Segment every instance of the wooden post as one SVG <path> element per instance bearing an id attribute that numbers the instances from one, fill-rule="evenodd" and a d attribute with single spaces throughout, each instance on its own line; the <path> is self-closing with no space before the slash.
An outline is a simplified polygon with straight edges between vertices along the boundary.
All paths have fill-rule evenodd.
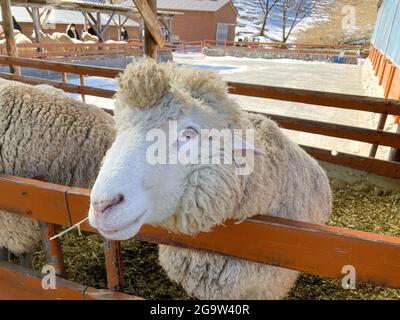
<path id="1" fill-rule="evenodd" d="M 157 46 L 156 42 L 151 34 L 151 33 L 147 26 L 145 24 L 145 37 L 144 42 L 145 50 L 145 54 L 149 57 L 157 61 Z M 156 0 L 147 0 L 147 2 L 151 9 L 156 15 L 157 13 L 157 4 Z"/>
<path id="2" fill-rule="evenodd" d="M 80 74 L 80 84 L 82 88 L 85 84 L 84 77 L 84 76 L 85 75 Z M 83 102 L 86 102 L 85 96 L 82 92 L 81 97 Z"/>
<path id="3" fill-rule="evenodd" d="M 119 13 L 118 18 L 118 23 L 117 34 L 118 32 L 117 36 L 117 40 L 120 41 L 121 39 L 121 30 L 122 32 L 121 23 L 121 16 Z"/>
<path id="4" fill-rule="evenodd" d="M 118 291 L 122 291 L 124 286 L 123 270 L 122 263 L 121 249 L 120 242 L 114 241 L 105 240 L 104 244 L 105 256 L 105 260 L 107 276 L 107 285 L 110 290 Z"/>
<path id="5" fill-rule="evenodd" d="M 53 266 L 56 270 L 56 274 L 61 277 L 65 277 L 66 273 L 65 268 L 63 257 L 61 249 L 61 243 L 59 238 L 50 241 L 50 238 L 57 234 L 58 228 L 56 225 L 44 222 L 40 222 L 40 228 L 42 236 L 42 241 L 46 255 L 46 259 L 48 264 Z"/>
<path id="6" fill-rule="evenodd" d="M 392 161 L 396 162 L 400 162 L 400 149 L 394 149 L 392 148 L 390 152 L 389 160 Z M 400 124 L 398 124 L 396 133 L 400 134 Z"/>
<path id="7" fill-rule="evenodd" d="M 11 57 L 17 57 L 17 51 L 14 33 L 13 23 L 11 11 L 11 7 L 10 0 L 1 0 L 2 18 L 3 22 L 2 23 L 5 37 L 6 41 L 6 45 L 7 55 Z M 10 72 L 17 75 L 21 75 L 20 67 L 16 66 L 10 65 Z"/>
<path id="8" fill-rule="evenodd" d="M 68 83 L 68 77 L 66 72 L 62 72 L 62 79 L 63 83 Z"/>
<path id="9" fill-rule="evenodd" d="M 377 128 L 377 130 L 381 131 L 384 130 L 388 116 L 387 112 L 380 115 L 380 116 Z M 380 144 L 373 144 L 370 149 L 369 156 L 370 157 L 375 158 L 379 145 Z"/>

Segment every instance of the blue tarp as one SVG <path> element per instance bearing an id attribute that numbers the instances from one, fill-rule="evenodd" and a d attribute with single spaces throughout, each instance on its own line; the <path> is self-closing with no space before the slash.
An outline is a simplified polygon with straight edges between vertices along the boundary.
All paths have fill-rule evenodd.
<path id="1" fill-rule="evenodd" d="M 396 65 L 400 67 L 400 0 L 385 0 L 380 7 L 374 33 L 372 37 L 372 44 L 382 52 L 386 54 L 386 56 L 392 60 Z"/>

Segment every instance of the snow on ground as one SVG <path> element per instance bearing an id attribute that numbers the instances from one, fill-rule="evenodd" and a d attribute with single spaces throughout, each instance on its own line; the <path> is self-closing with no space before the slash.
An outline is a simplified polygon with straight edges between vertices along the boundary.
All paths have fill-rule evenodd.
<path id="1" fill-rule="evenodd" d="M 353 65 L 335 64 L 320 62 L 310 62 L 287 59 L 279 60 L 274 60 L 228 57 L 212 57 L 196 54 L 190 55 L 174 54 L 174 61 L 179 64 L 190 65 L 195 68 L 217 70 L 226 81 L 250 83 L 264 85 L 304 89 L 360 95 L 364 95 L 361 78 L 361 67 Z M 369 113 L 350 110 L 309 105 L 291 102 L 232 95 L 235 100 L 244 110 L 252 111 L 260 111 L 272 114 L 283 115 L 307 119 L 366 128 L 370 127 Z M 284 130 L 288 137 L 297 143 L 338 151 L 364 155 L 368 154 L 369 145 L 364 143 L 314 135 L 307 133 Z M 113 80 L 95 77 L 87 77 L 86 81 L 87 85 L 116 90 L 117 83 Z M 113 101 L 109 99 L 91 97 L 86 97 L 87 102 L 106 108 L 113 109 Z M 74 96 L 80 99 L 79 95 Z"/>

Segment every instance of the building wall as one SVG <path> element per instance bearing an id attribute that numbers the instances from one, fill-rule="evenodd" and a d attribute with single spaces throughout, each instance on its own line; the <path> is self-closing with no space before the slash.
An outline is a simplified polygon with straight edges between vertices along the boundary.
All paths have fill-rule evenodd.
<path id="1" fill-rule="evenodd" d="M 230 3 L 226 3 L 221 9 L 217 11 L 216 16 L 216 23 L 226 23 L 230 24 L 228 28 L 228 39 L 229 41 L 233 41 L 235 37 L 236 25 L 237 14 Z M 215 29 L 215 33 L 216 35 L 216 31 Z M 215 37 L 211 39 L 215 39 Z"/>
<path id="2" fill-rule="evenodd" d="M 190 41 L 194 41 L 208 39 L 215 39 L 215 12 L 195 11 L 185 11 L 179 10 L 184 14 L 173 17 L 172 22 L 172 34 L 179 36 L 180 40 Z"/>
<path id="3" fill-rule="evenodd" d="M 172 20 L 172 34 L 179 36 L 181 40 L 189 41 L 210 40 L 216 39 L 217 25 L 218 22 L 232 24 L 228 30 L 228 40 L 233 40 L 235 35 L 236 17 L 237 17 L 235 9 L 228 3 L 215 12 L 209 11 L 199 11 L 173 10 L 184 14 L 182 15 L 177 15 Z"/>
<path id="4" fill-rule="evenodd" d="M 400 99 L 400 0 L 385 0 L 379 9 L 377 19 L 373 36 L 371 41 L 373 48 L 371 51 L 370 58 L 375 71 L 375 75 L 378 79 L 385 92 L 385 97 L 396 99 Z"/>
<path id="5" fill-rule="evenodd" d="M 118 28 L 115 26 L 110 26 L 105 33 L 105 41 L 110 39 L 114 40 L 118 40 Z M 52 34 L 54 32 L 59 32 L 66 33 L 67 24 L 56 24 L 55 28 L 49 29 L 44 29 L 43 32 L 48 34 Z M 33 23 L 20 23 L 23 32 L 26 36 L 31 37 L 33 32 Z M 130 39 L 138 39 L 139 35 L 139 27 L 126 27 Z M 77 25 L 77 30 L 80 36 L 81 36 L 83 29 L 83 25 Z"/>
<path id="6" fill-rule="evenodd" d="M 400 68 L 400 0 L 385 0 L 379 9 L 378 16 L 373 36 L 371 41 L 375 48 L 377 48 L 394 63 Z"/>

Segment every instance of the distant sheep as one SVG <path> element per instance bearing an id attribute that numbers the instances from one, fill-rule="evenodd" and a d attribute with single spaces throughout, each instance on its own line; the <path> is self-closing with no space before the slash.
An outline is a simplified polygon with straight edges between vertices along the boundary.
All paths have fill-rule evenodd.
<path id="1" fill-rule="evenodd" d="M 264 214 L 296 220 L 321 224 L 326 223 L 331 212 L 331 192 L 327 176 L 317 162 L 283 134 L 274 122 L 264 117 L 250 115 L 241 111 L 238 105 L 228 96 L 226 85 L 216 73 L 210 71 L 178 68 L 170 64 L 158 65 L 150 60 L 145 59 L 138 63 L 129 65 L 119 79 L 120 88 L 116 96 L 115 116 L 117 132 L 116 139 L 106 156 L 91 194 L 89 221 L 106 238 L 116 240 L 128 239 L 137 234 L 143 224 L 152 224 L 164 227 L 170 231 L 193 235 L 199 232 L 208 232 L 228 219 L 241 221 L 257 214 Z M 285 297 L 296 281 L 299 272 L 195 250 L 159 245 L 159 262 L 171 279 L 179 283 L 189 294 L 202 299 L 277 299 Z M 160 156 L 161 149 L 153 150 L 154 144 L 149 138 L 149 133 L 160 132 L 170 133 L 171 121 L 176 121 L 177 135 L 167 147 L 181 151 L 204 144 L 208 151 L 211 137 L 201 129 L 227 130 L 234 135 L 236 129 L 254 128 L 256 132 L 254 144 L 245 139 L 233 144 L 232 162 L 227 164 L 193 163 L 150 163 L 148 156 Z M 252 155 L 254 160 L 253 171 L 246 175 L 239 175 L 237 170 L 243 166 L 251 164 Z M 215 150 L 213 155 L 220 159 L 225 156 L 224 148 Z M 241 163 L 234 155 L 246 153 L 245 162 Z"/>
<path id="2" fill-rule="evenodd" d="M 114 122 L 112 117 L 102 110 L 94 106 L 84 104 L 70 97 L 61 90 L 47 85 L 32 86 L 2 79 L 0 83 L 0 173 L 15 175 L 28 178 L 43 177 L 49 182 L 78 187 L 90 188 L 93 184 L 98 172 L 102 158 L 114 139 Z M 40 239 L 39 226 L 35 220 L 8 212 L 0 211 L 0 247 L 5 247 L 16 254 L 29 252 L 37 246 Z"/>
<path id="3" fill-rule="evenodd" d="M 52 35 L 44 33 L 43 31 L 40 31 L 40 37 L 41 43 L 45 44 L 48 43 L 59 43 L 59 41 L 52 36 Z M 46 48 L 45 51 L 46 52 L 55 52 L 60 51 L 60 49 L 57 45 L 57 47 L 50 48 Z M 32 38 L 36 37 L 35 36 L 35 32 L 32 33 Z"/>
<path id="4" fill-rule="evenodd" d="M 17 46 L 19 44 L 32 44 L 32 42 L 28 37 L 23 34 L 18 30 L 14 30 L 14 35 Z M 21 53 L 25 53 L 34 52 L 36 51 L 35 48 L 17 48 L 17 51 Z"/>
<path id="5" fill-rule="evenodd" d="M 94 41 L 96 43 L 100 42 L 98 37 L 87 32 L 82 32 L 82 40 L 86 42 L 87 41 Z"/>

